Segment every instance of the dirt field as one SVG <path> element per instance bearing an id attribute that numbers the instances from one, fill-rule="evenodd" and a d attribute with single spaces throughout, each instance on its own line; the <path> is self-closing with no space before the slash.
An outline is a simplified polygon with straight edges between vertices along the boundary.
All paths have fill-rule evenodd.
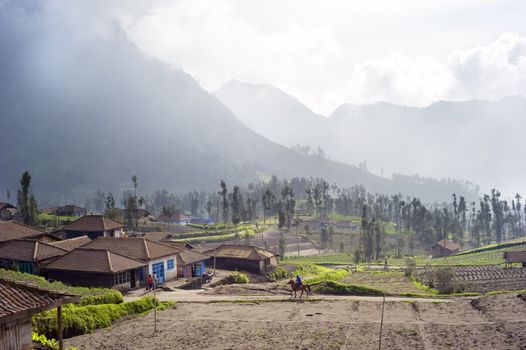
<path id="1" fill-rule="evenodd" d="M 67 346 L 76 346 L 80 349 L 364 349 L 377 349 L 381 308 L 381 302 L 371 301 L 341 301 L 234 303 L 230 302 L 210 303 L 180 303 L 173 309 L 163 311 L 158 314 L 157 333 L 153 336 L 153 314 L 121 322 L 109 329 L 67 340 Z M 481 298 L 474 300 L 464 299 L 450 303 L 430 302 L 410 302 L 390 301 L 386 303 L 383 342 L 383 349 L 526 349 L 526 302 L 514 294 Z"/>

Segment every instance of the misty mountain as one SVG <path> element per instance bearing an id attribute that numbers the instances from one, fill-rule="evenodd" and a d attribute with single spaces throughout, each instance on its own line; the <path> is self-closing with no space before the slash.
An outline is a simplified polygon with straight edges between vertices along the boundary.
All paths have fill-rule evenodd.
<path id="1" fill-rule="evenodd" d="M 343 186 L 361 184 L 371 191 L 408 194 L 431 200 L 449 198 L 449 193 L 469 194 L 462 186 L 442 183 L 416 184 L 411 180 L 393 181 L 381 178 L 359 168 L 313 155 L 303 155 L 268 140 L 238 121 L 232 112 L 213 96 L 203 90 L 191 76 L 180 70 L 174 70 L 157 60 L 146 56 L 132 44 L 118 26 L 91 28 L 93 33 L 79 32 L 68 21 L 29 2 L 14 2 L 0 6 L 0 75 L 2 82 L 0 93 L 0 124 L 2 128 L 0 140 L 0 189 L 15 193 L 21 173 L 27 169 L 33 176 L 34 191 L 39 195 L 58 196 L 62 194 L 80 194 L 97 189 L 117 192 L 130 187 L 132 175 L 137 174 L 142 193 L 165 188 L 172 191 L 197 189 L 216 190 L 220 179 L 225 179 L 230 186 L 259 180 L 272 174 L 287 178 L 295 176 L 320 177 Z"/>
<path id="2" fill-rule="evenodd" d="M 274 142 L 287 146 L 304 145 L 309 145 L 314 148 L 319 144 L 315 143 L 328 132 L 326 118 L 313 112 L 295 98 L 272 86 L 243 83 L 232 79 L 214 93 L 245 125 Z"/>
<path id="3" fill-rule="evenodd" d="M 299 144 L 315 148 L 319 145 L 334 159 L 351 164 L 366 162 L 369 169 L 376 173 L 420 174 L 438 178 L 447 177 L 470 180 L 482 185 L 485 190 L 496 186 L 511 195 L 524 188 L 526 165 L 517 159 L 516 152 L 521 149 L 522 140 L 521 135 L 526 129 L 526 99 L 522 97 L 510 97 L 494 101 L 439 102 L 424 108 L 405 107 L 386 103 L 378 103 L 360 106 L 345 104 L 337 109 L 326 119 L 311 112 L 298 101 L 276 88 L 236 82 L 226 84 L 217 91 L 216 96 L 237 115 L 238 119 L 263 135 L 289 147 Z M 278 133 L 266 133 L 271 124 L 281 126 Z M 302 135 L 295 133 L 298 128 L 304 131 Z M 252 122 L 257 115 L 260 124 Z"/>

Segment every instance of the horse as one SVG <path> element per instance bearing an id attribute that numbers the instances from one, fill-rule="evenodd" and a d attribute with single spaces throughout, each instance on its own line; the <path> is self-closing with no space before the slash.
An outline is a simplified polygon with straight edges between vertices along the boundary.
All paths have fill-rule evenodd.
<path id="1" fill-rule="evenodd" d="M 305 291 L 308 297 L 311 292 L 310 286 L 306 284 L 303 284 L 299 285 L 295 283 L 295 281 L 291 278 L 287 284 L 289 284 L 290 285 L 292 289 L 291 294 L 291 298 L 294 291 L 294 298 L 298 297 L 297 296 L 297 294 L 296 294 L 298 290 L 301 290 L 300 299 Z"/>

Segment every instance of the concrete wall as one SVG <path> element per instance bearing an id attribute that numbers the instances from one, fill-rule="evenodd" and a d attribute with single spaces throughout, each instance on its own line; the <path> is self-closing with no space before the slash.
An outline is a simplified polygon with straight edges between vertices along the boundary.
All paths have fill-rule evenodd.
<path id="1" fill-rule="evenodd" d="M 169 281 L 174 279 L 177 278 L 178 265 L 177 262 L 176 255 L 172 255 L 172 256 L 163 257 L 161 258 L 149 261 L 148 266 L 148 274 L 153 274 L 152 264 L 153 265 L 163 261 L 164 267 L 165 281 Z M 168 272 L 167 265 L 167 261 L 171 259 L 175 260 L 174 261 L 174 269 L 169 271 Z"/>

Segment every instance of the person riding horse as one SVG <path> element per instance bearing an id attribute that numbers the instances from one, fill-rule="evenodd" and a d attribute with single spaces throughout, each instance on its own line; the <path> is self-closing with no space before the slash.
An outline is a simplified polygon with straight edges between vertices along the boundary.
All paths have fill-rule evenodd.
<path id="1" fill-rule="evenodd" d="M 305 291 L 307 295 L 307 298 L 311 292 L 310 286 L 308 284 L 304 284 L 300 276 L 298 274 L 295 279 L 290 278 L 288 283 L 291 287 L 292 291 L 291 292 L 291 297 L 293 292 L 295 297 L 298 290 L 301 291 L 300 297 L 300 299 Z"/>

